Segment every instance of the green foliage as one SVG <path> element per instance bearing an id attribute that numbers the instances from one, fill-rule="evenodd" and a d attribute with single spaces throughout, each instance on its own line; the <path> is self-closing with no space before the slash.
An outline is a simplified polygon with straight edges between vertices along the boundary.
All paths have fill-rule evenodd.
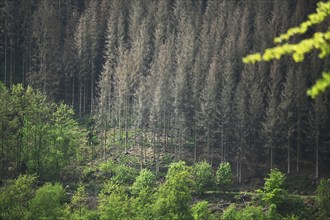
<path id="1" fill-rule="evenodd" d="M 314 98 L 319 94 L 325 92 L 325 91 L 329 86 L 330 88 L 330 72 L 324 72 L 322 76 L 322 78 L 318 79 L 316 83 L 312 88 L 308 90 L 307 94 Z"/>
<path id="2" fill-rule="evenodd" d="M 31 219 L 58 219 L 64 216 L 64 208 L 65 192 L 62 186 L 58 182 L 53 185 L 51 183 L 47 183 L 38 189 L 37 189 L 35 197 L 29 202 L 29 206 L 30 214 Z"/>
<path id="3" fill-rule="evenodd" d="M 185 162 L 181 161 L 176 163 L 172 163 L 169 168 L 168 172 L 166 176 L 166 182 L 159 187 L 157 192 L 155 196 L 156 200 L 153 207 L 155 216 L 155 219 L 180 219 L 184 220 L 189 219 L 193 219 L 189 205 L 192 199 L 191 195 L 194 184 L 189 167 L 186 166 Z"/>
<path id="4" fill-rule="evenodd" d="M 131 191 L 133 195 L 138 195 L 140 192 L 145 191 L 150 192 L 154 187 L 156 183 L 156 178 L 154 174 L 149 170 L 142 170 L 140 173 L 140 175 L 136 177 L 136 179 L 131 188 Z"/>
<path id="5" fill-rule="evenodd" d="M 110 177 L 115 174 L 116 165 L 115 164 L 112 160 L 111 160 L 104 162 L 99 165 L 99 168 L 102 173 L 102 175 L 105 175 L 106 177 Z"/>
<path id="6" fill-rule="evenodd" d="M 277 206 L 275 204 L 271 204 L 269 207 L 267 214 L 268 219 L 271 220 L 276 220 L 280 219 L 280 218 L 277 212 Z"/>
<path id="7" fill-rule="evenodd" d="M 317 195 L 317 200 L 319 204 L 320 208 L 320 215 L 325 218 L 329 218 L 330 216 L 330 179 L 322 179 L 319 184 L 316 191 Z"/>
<path id="8" fill-rule="evenodd" d="M 206 201 L 202 201 L 193 205 L 192 209 L 191 207 L 192 213 L 194 220 L 215 220 L 215 216 L 211 214 L 209 210 L 208 209 L 208 202 Z"/>
<path id="9" fill-rule="evenodd" d="M 108 181 L 104 186 L 100 194 L 99 195 L 99 203 L 98 210 L 100 215 L 100 219 L 102 220 L 113 219 L 130 219 L 130 216 L 132 216 L 129 198 L 125 190 L 125 187 L 111 181 Z"/>
<path id="10" fill-rule="evenodd" d="M 136 177 L 136 179 L 131 188 L 131 192 L 133 196 L 131 199 L 132 208 L 135 220 L 136 219 L 152 219 L 153 214 L 152 211 L 152 205 L 154 202 L 155 197 L 154 196 L 154 189 L 156 182 L 156 178 L 154 174 L 149 170 L 141 170 L 140 175 Z"/>
<path id="11" fill-rule="evenodd" d="M 235 205 L 231 204 L 230 206 L 225 209 L 222 215 L 221 219 L 224 220 L 234 220 L 238 219 L 238 212 L 235 207 Z"/>
<path id="12" fill-rule="evenodd" d="M 262 220 L 267 218 L 263 212 L 262 207 L 256 206 L 248 206 L 238 212 L 238 219 L 241 220 Z"/>
<path id="13" fill-rule="evenodd" d="M 113 181 L 119 184 L 124 184 L 131 185 L 135 180 L 135 179 L 138 175 L 138 171 L 134 168 L 124 165 L 118 165 L 115 170 L 115 174 L 112 178 Z"/>
<path id="14" fill-rule="evenodd" d="M 263 189 L 263 198 L 262 198 L 266 203 L 270 205 L 273 204 L 277 205 L 277 206 L 282 203 L 285 198 L 286 194 L 286 192 L 283 188 L 284 183 L 285 179 L 285 175 L 277 169 L 273 169 L 269 175 L 269 178 L 265 178 L 265 183 Z"/>
<path id="15" fill-rule="evenodd" d="M 243 58 L 243 62 L 248 63 L 252 63 L 259 62 L 263 60 L 268 61 L 275 59 L 280 59 L 284 55 L 291 55 L 295 62 L 302 62 L 306 54 L 310 53 L 315 49 L 320 51 L 319 56 L 320 59 L 325 59 L 326 56 L 330 55 L 330 30 L 328 27 L 328 30 L 324 32 L 316 32 L 311 38 L 305 39 L 295 44 L 286 43 L 282 45 L 279 45 L 273 48 L 267 49 L 265 50 L 264 54 L 256 53 Z M 292 37 L 298 34 L 303 34 L 307 32 L 313 25 L 319 24 L 325 21 L 330 15 L 330 1 L 325 2 L 319 2 L 316 9 L 316 13 L 311 14 L 308 16 L 308 20 L 300 24 L 300 26 L 289 29 L 286 33 L 274 39 L 274 43 L 281 43 L 285 41 L 289 41 Z M 319 79 L 307 93 L 310 97 L 315 98 L 319 94 L 323 92 L 330 87 L 330 72 L 325 72 L 327 73 L 323 73 L 323 78 Z"/>
<path id="16" fill-rule="evenodd" d="M 89 211 L 87 208 L 87 194 L 84 186 L 82 185 L 80 185 L 74 194 L 73 194 L 70 205 L 68 206 L 70 219 L 75 220 L 87 219 L 86 218 L 86 217 L 89 213 Z"/>
<path id="17" fill-rule="evenodd" d="M 21 175 L 15 180 L 10 182 L 6 185 L 0 189 L 0 219 L 14 219 L 12 220 L 20 219 L 24 219 L 28 212 L 27 205 L 28 207 L 28 201 L 33 197 L 33 191 L 32 187 L 36 179 L 36 175 Z"/>
<path id="18" fill-rule="evenodd" d="M 6 166 L 12 166 L 17 173 L 24 172 L 31 173 L 38 173 L 39 179 L 46 180 L 53 180 L 61 177 L 61 170 L 68 164 L 73 162 L 72 159 L 77 157 L 80 147 L 85 144 L 85 132 L 79 128 L 78 124 L 74 119 L 74 110 L 65 104 L 57 104 L 48 102 L 45 95 L 28 87 L 25 90 L 21 84 L 13 86 L 10 91 L 2 87 L 1 90 L 5 90 L 4 95 L 0 96 L 0 103 L 4 104 L 1 111 L 0 117 L 2 125 L 0 138 L 2 143 L 6 143 L 6 145 L 2 144 L 3 155 L 7 160 Z M 6 170 L 9 167 L 1 167 Z"/>
<path id="19" fill-rule="evenodd" d="M 195 163 L 192 168 L 192 173 L 194 180 L 196 184 L 196 189 L 197 193 L 202 193 L 211 186 L 213 185 L 214 178 L 211 165 L 205 161 L 200 162 L 196 163 Z"/>
<path id="20" fill-rule="evenodd" d="M 262 207 L 256 206 L 247 206 L 244 208 L 240 210 L 237 210 L 234 205 L 230 205 L 224 212 L 221 219 L 224 220 L 260 220 L 267 219 L 265 214 L 263 212 Z"/>
<path id="21" fill-rule="evenodd" d="M 121 164 L 116 164 L 112 161 L 110 160 L 108 161 L 100 164 L 100 166 L 99 166 L 102 176 L 104 175 L 106 177 L 111 177 L 111 180 L 118 183 L 118 184 L 122 184 L 131 185 L 134 181 L 135 179 L 138 175 L 138 171 L 135 169 L 131 167 Z"/>
<path id="22" fill-rule="evenodd" d="M 231 187 L 232 183 L 232 172 L 230 164 L 228 162 L 224 162 L 220 164 L 217 171 L 216 172 L 216 184 L 220 186 L 223 190 L 225 190 Z"/>
<path id="23" fill-rule="evenodd" d="M 298 218 L 301 219 L 308 219 L 315 214 L 315 210 L 312 210 L 310 206 L 306 205 L 302 199 L 298 196 L 290 196 L 286 195 L 284 200 L 282 204 L 278 206 L 277 212 L 282 216 L 291 217 L 293 216 Z"/>

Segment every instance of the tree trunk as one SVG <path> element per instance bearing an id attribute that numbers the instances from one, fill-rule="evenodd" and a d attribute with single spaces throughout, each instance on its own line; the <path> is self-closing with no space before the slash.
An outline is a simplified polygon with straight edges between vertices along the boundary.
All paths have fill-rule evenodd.
<path id="1" fill-rule="evenodd" d="M 209 130 L 209 125 L 207 125 L 207 137 L 206 144 L 207 154 L 207 158 L 208 162 L 211 162 L 210 157 L 210 130 L 209 132 L 210 128 Z"/>
<path id="2" fill-rule="evenodd" d="M 164 131 L 164 153 L 166 152 L 167 146 L 167 132 L 166 128 L 167 130 L 166 125 L 167 121 L 166 120 L 166 108 L 164 104 L 163 107 L 164 105 L 163 110 L 163 115 L 164 113 L 163 118 L 164 129 L 163 127 Z"/>
<path id="3" fill-rule="evenodd" d="M 138 139 L 138 143 L 140 146 L 140 168 L 142 171 L 143 167 L 144 156 L 143 147 L 143 140 L 142 142 L 143 138 L 143 131 L 144 129 L 142 124 L 141 132 L 139 132 L 140 134 Z"/>
<path id="4" fill-rule="evenodd" d="M 273 142 L 270 146 L 270 168 L 272 171 L 273 167 Z"/>
<path id="5" fill-rule="evenodd" d="M 0 166 L 1 164 L 0 177 L 0 183 L 1 185 L 4 178 L 4 159 L 5 161 L 4 156 L 4 123 L 2 119 L 1 121 L 1 159 L 0 163 L 1 162 Z"/>
<path id="6" fill-rule="evenodd" d="M 194 125 L 194 162 L 197 162 L 197 135 L 196 132 L 197 134 L 196 129 L 196 125 Z"/>
<path id="7" fill-rule="evenodd" d="M 13 52 L 14 48 L 13 50 L 13 45 L 11 45 L 10 58 L 10 73 L 9 84 L 9 88 L 12 88 L 13 81 L 12 83 L 13 77 L 13 70 L 15 67 L 13 59 Z"/>
<path id="8" fill-rule="evenodd" d="M 297 127 L 298 133 L 298 139 L 297 148 L 296 163 L 296 171 L 299 172 L 300 155 L 301 147 L 301 129 L 300 122 L 301 118 L 299 110 L 298 111 L 298 129 Z"/>
<path id="9" fill-rule="evenodd" d="M 315 128 L 313 129 L 316 129 L 315 134 L 315 178 L 318 179 L 319 177 L 319 143 L 320 129 L 320 125 L 319 127 L 320 121 L 319 114 L 317 111 L 315 114 L 316 119 L 315 120 Z"/>
<path id="10" fill-rule="evenodd" d="M 90 111 L 91 115 L 93 113 L 94 97 L 94 64 L 93 59 L 91 63 L 92 63 L 91 77 L 90 88 L 90 97 L 91 95 L 90 100 L 91 98 L 90 105 Z"/>
<path id="11" fill-rule="evenodd" d="M 71 97 L 72 95 L 71 99 L 72 97 L 71 101 L 71 105 L 73 109 L 74 107 L 75 101 L 74 103 L 75 99 L 75 83 L 74 74 L 72 77 L 72 92 Z"/>
<path id="12" fill-rule="evenodd" d="M 106 150 L 107 146 L 106 148 L 107 144 L 107 135 L 108 127 L 108 123 L 107 119 L 105 123 L 104 136 L 104 147 L 103 156 L 105 160 L 106 156 Z"/>
<path id="13" fill-rule="evenodd" d="M 6 29 L 7 23 L 7 18 L 6 16 L 5 23 L 5 29 L 4 33 L 5 37 L 5 41 L 4 56 L 5 60 L 4 61 L 4 85 L 7 86 L 7 27 Z"/>
<path id="14" fill-rule="evenodd" d="M 291 145 L 293 140 L 293 136 L 291 133 L 291 137 L 289 141 L 288 142 L 287 157 L 287 161 L 288 159 L 287 164 L 287 173 L 290 174 L 291 168 Z"/>
<path id="15" fill-rule="evenodd" d="M 79 83 L 79 118 L 83 117 L 82 116 L 82 81 L 80 78 Z"/>
<path id="16" fill-rule="evenodd" d="M 224 157 L 224 124 L 222 120 L 221 131 L 221 137 L 222 135 L 221 142 L 221 163 L 224 162 L 225 162 Z"/>
<path id="17" fill-rule="evenodd" d="M 86 102 L 87 100 L 86 95 L 87 85 L 87 81 L 85 77 L 84 81 L 83 94 L 83 112 L 85 115 L 86 111 Z"/>
<path id="18" fill-rule="evenodd" d="M 128 104 L 129 101 L 127 96 L 126 95 L 125 106 L 125 146 L 124 144 L 125 148 L 125 154 L 127 154 L 128 150 L 128 107 L 129 109 Z"/>

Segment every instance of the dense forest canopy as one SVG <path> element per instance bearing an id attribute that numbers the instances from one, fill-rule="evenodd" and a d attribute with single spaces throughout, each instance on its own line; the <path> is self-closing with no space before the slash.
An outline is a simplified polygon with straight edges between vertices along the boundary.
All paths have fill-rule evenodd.
<path id="1" fill-rule="evenodd" d="M 163 152 L 172 152 L 177 160 L 197 161 L 205 159 L 212 164 L 228 161 L 232 164 L 239 180 L 264 173 L 270 168 L 277 167 L 289 173 L 306 174 L 318 177 L 329 176 L 330 154 L 330 144 L 329 91 L 313 100 L 306 96 L 306 91 L 315 81 L 322 70 L 329 69 L 329 59 L 319 60 L 316 53 L 309 54 L 302 63 L 296 64 L 290 57 L 277 61 L 252 65 L 243 65 L 242 58 L 250 53 L 260 51 L 273 45 L 273 38 L 307 19 L 307 15 L 315 10 L 317 1 L 294 0 L 274 1 L 254 0 L 249 1 L 227 0 L 99 0 L 95 1 L 83 0 L 60 1 L 56 0 L 3 0 L 0 4 L 0 79 L 6 87 L 16 90 L 15 83 L 21 83 L 25 87 L 29 85 L 46 95 L 48 99 L 64 102 L 74 108 L 79 118 L 91 114 L 96 122 L 95 127 L 103 157 L 107 157 L 111 150 L 123 145 L 125 154 L 133 147 L 141 147 L 141 166 L 144 166 L 143 153 L 148 147 L 152 147 L 156 158 Z M 3 111 L 1 135 L 3 158 L 10 158 L 10 154 L 16 155 L 11 147 L 15 138 L 6 135 L 12 131 L 7 125 L 9 109 Z M 326 30 L 329 26 L 329 19 L 316 27 L 312 30 Z M 8 168 L 10 161 L 2 159 L 2 167 Z M 33 144 L 23 138 L 22 143 Z"/>

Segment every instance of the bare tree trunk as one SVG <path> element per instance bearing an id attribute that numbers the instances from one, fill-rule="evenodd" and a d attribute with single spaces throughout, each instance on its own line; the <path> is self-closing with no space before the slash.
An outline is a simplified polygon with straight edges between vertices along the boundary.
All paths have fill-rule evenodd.
<path id="1" fill-rule="evenodd" d="M 86 96 L 87 82 L 85 77 L 84 81 L 83 94 L 83 112 L 85 115 L 86 111 L 86 103 L 87 99 Z"/>
<path id="2" fill-rule="evenodd" d="M 75 83 L 74 74 L 72 77 L 72 95 L 71 93 L 72 97 L 71 96 L 72 100 L 71 98 L 71 104 L 74 109 L 75 99 Z"/>
<path id="3" fill-rule="evenodd" d="M 167 146 L 167 132 L 166 128 L 167 130 L 166 125 L 167 121 L 166 120 L 166 108 L 164 104 L 163 107 L 164 105 L 163 110 L 163 115 L 164 113 L 163 117 L 164 131 L 164 152 L 166 152 Z"/>
<path id="4" fill-rule="evenodd" d="M 92 59 L 92 65 L 91 69 L 92 67 L 91 75 L 90 90 L 90 94 L 91 98 L 90 96 L 91 101 L 89 102 L 91 102 L 90 105 L 90 111 L 91 115 L 93 113 L 94 97 L 94 63 Z"/>
<path id="5" fill-rule="evenodd" d="M 320 125 L 319 127 L 320 122 L 320 118 L 318 112 L 316 112 L 315 115 L 316 119 L 315 120 L 315 127 L 316 131 L 315 132 L 315 178 L 318 179 L 319 177 L 319 143 L 320 129 Z"/>
<path id="6" fill-rule="evenodd" d="M 140 146 L 140 168 L 142 171 L 143 167 L 144 156 L 143 147 L 143 140 L 142 142 L 143 138 L 143 129 L 144 129 L 142 125 L 141 134 L 140 133 L 139 138 L 138 142 Z"/>
<path id="7" fill-rule="evenodd" d="M 273 145 L 271 145 L 270 148 L 270 169 L 273 169 Z"/>
<path id="8" fill-rule="evenodd" d="M 13 52 L 14 54 L 13 49 L 14 51 L 13 46 L 11 43 L 10 50 L 10 73 L 9 84 L 9 88 L 12 88 L 13 81 L 12 83 L 13 77 L 13 71 L 15 67 L 13 57 Z"/>
<path id="9" fill-rule="evenodd" d="M 300 155 L 301 147 L 301 131 L 300 120 L 301 120 L 300 116 L 301 118 L 300 113 L 298 108 L 298 141 L 297 148 L 296 163 L 296 171 L 299 172 Z"/>
<path id="10" fill-rule="evenodd" d="M 207 154 L 207 158 L 208 162 L 212 161 L 210 159 L 210 129 L 208 124 L 207 126 L 207 137 L 206 144 Z"/>
<path id="11" fill-rule="evenodd" d="M 1 121 L 1 159 L 0 163 L 1 161 L 0 180 L 0 184 L 2 184 L 2 180 L 4 179 L 4 159 L 5 161 L 4 154 L 4 123 L 2 119 Z"/>
<path id="12" fill-rule="evenodd" d="M 157 146 L 156 159 L 156 173 L 155 171 L 157 177 L 159 173 L 159 171 L 160 163 L 159 165 L 160 161 L 160 148 L 159 150 Z"/>
<path id="13" fill-rule="evenodd" d="M 125 154 L 127 154 L 128 150 L 128 103 L 129 101 L 127 96 L 126 94 L 125 107 Z"/>
<path id="14" fill-rule="evenodd" d="M 80 78 L 79 83 L 79 118 L 81 118 L 82 114 L 82 81 Z"/>
<path id="15" fill-rule="evenodd" d="M 103 156 L 104 160 L 106 158 L 106 154 L 107 142 L 107 135 L 108 127 L 108 123 L 107 119 L 105 123 L 104 136 L 104 145 Z"/>
<path id="16" fill-rule="evenodd" d="M 221 134 L 222 138 L 221 143 L 222 141 L 221 146 L 222 144 L 221 149 L 221 162 L 225 162 L 224 147 L 224 135 L 225 137 L 224 132 L 224 123 L 222 120 L 222 130 Z"/>
<path id="17" fill-rule="evenodd" d="M 4 85 L 7 86 L 7 26 L 6 28 L 7 24 L 7 18 L 6 16 L 5 23 L 5 33 L 4 31 L 5 35 L 4 33 L 5 37 L 5 45 L 4 54 L 5 58 L 4 67 L 5 68 L 4 73 Z"/>
<path id="18" fill-rule="evenodd" d="M 194 126 L 194 162 L 197 162 L 197 135 L 196 132 L 197 134 L 196 130 L 196 126 Z"/>
<path id="19" fill-rule="evenodd" d="M 290 174 L 291 168 L 291 146 L 293 137 L 291 134 L 291 141 L 290 139 L 288 143 L 287 156 L 288 160 L 287 169 L 287 173 Z"/>
<path id="20" fill-rule="evenodd" d="M 239 179 L 239 162 L 240 158 L 238 157 L 240 157 L 239 153 L 239 149 L 237 147 L 237 151 L 236 166 L 236 174 L 238 181 Z"/>

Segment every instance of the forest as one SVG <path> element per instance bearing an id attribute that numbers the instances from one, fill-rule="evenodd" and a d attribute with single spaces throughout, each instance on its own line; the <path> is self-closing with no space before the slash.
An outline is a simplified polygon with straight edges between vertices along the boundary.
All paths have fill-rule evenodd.
<path id="1" fill-rule="evenodd" d="M 330 1 L 316 0 L 115 0 L 0 0 L 0 11 L 0 219 L 226 219 L 330 219 L 330 90 L 321 89 L 321 94 L 308 96 L 310 89 L 322 75 L 323 71 L 330 71 Z M 282 36 L 289 28 L 296 27 L 309 19 L 315 19 L 302 31 L 291 31 L 293 37 Z M 311 47 L 306 38 L 313 38 L 316 46 Z M 252 54 L 265 51 L 263 58 Z M 310 15 L 317 11 L 322 18 Z M 322 76 L 329 81 L 329 72 Z M 284 43 L 278 46 L 284 39 L 293 46 Z M 297 50 L 296 42 L 302 42 Z"/>

